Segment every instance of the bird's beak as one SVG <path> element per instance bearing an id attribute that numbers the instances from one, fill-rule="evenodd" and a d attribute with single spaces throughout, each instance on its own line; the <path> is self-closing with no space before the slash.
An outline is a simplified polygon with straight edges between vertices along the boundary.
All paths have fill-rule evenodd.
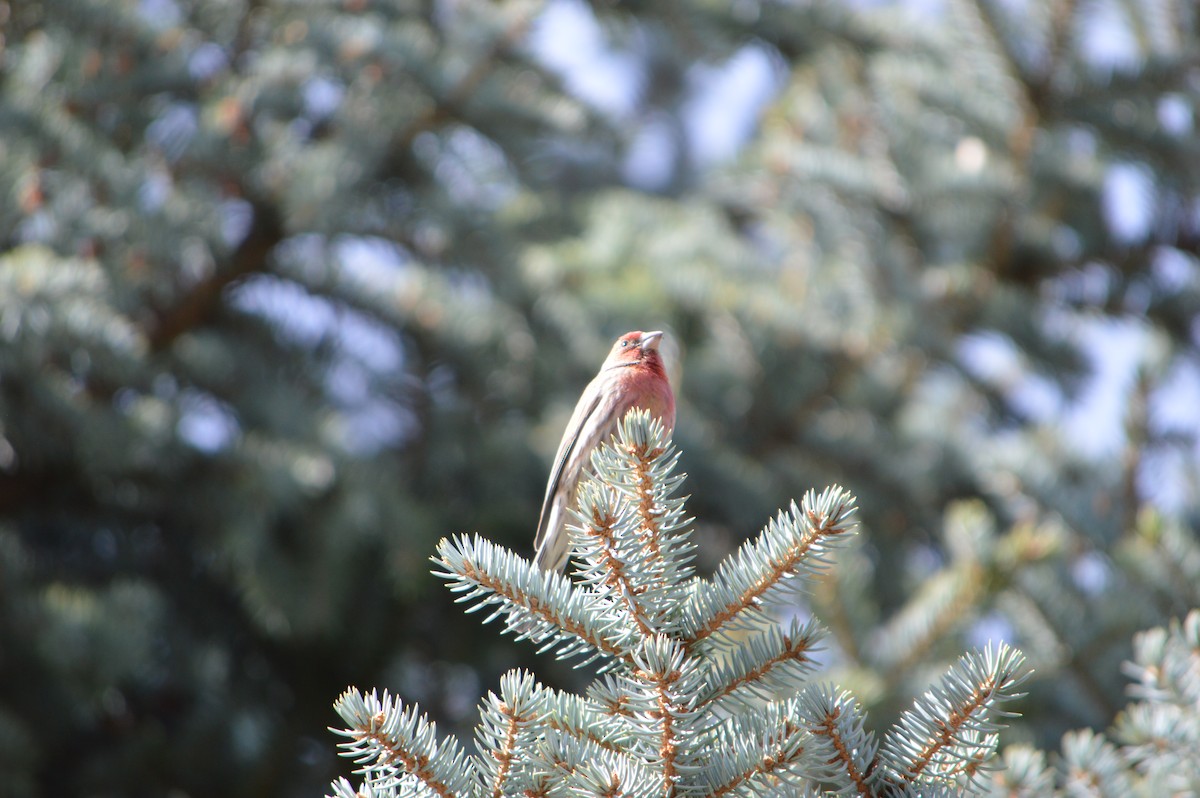
<path id="1" fill-rule="evenodd" d="M 657 351 L 660 341 L 663 335 L 663 331 L 651 331 L 643 334 L 640 339 L 640 348 L 644 351 Z"/>

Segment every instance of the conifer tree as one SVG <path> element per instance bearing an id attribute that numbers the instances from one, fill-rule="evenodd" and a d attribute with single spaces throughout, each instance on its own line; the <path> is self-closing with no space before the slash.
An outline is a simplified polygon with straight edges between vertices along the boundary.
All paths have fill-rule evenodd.
<path id="1" fill-rule="evenodd" d="M 600 675 L 583 696 L 546 689 L 530 673 L 512 671 L 484 701 L 473 756 L 452 739 L 439 739 L 429 719 L 397 698 L 349 689 L 335 704 L 345 722 L 346 754 L 362 766 L 362 790 L 343 779 L 333 785 L 336 796 L 436 794 L 442 796 L 560 795 L 633 796 L 746 796 L 831 793 L 864 796 L 949 794 L 950 788 L 978 788 L 996 746 L 1001 708 L 1024 678 L 1021 654 L 1004 646 L 965 656 L 878 741 L 853 695 L 833 685 L 811 682 L 822 632 L 816 622 L 793 620 L 785 632 L 778 614 L 807 591 L 854 529 L 854 497 L 839 487 L 811 493 L 779 515 L 706 580 L 693 574 L 694 547 L 682 498 L 674 496 L 684 478 L 674 472 L 679 456 L 657 420 L 635 409 L 592 457 L 594 472 L 582 486 L 571 532 L 577 579 L 546 571 L 476 535 L 441 541 L 434 562 L 470 612 L 483 611 L 547 651 L 600 664 Z"/>
<path id="2" fill-rule="evenodd" d="M 709 572 L 777 507 L 815 484 L 853 484 L 863 528 L 809 597 L 837 653 L 828 673 L 885 729 L 976 640 L 1003 636 L 1026 653 L 1035 674 L 1012 736 L 1057 752 L 1064 732 L 1109 729 L 1121 705 L 1131 636 L 1198 607 L 1196 367 L 1200 307 L 1195 3 L 1152 0 L 896 3 L 478 1 L 0 0 L 0 681 L 0 759 L 11 794 L 316 795 L 338 766 L 322 739 L 329 695 L 354 679 L 390 687 L 465 734 L 478 693 L 514 666 L 532 667 L 557 689 L 583 690 L 578 676 L 497 635 L 478 639 L 420 565 L 444 530 L 483 529 L 514 550 L 528 543 L 549 460 L 573 401 L 614 333 L 653 324 L 679 343 L 675 384 L 700 572 Z M 565 12 L 585 21 L 586 45 L 609 70 L 568 68 L 552 20 Z"/>

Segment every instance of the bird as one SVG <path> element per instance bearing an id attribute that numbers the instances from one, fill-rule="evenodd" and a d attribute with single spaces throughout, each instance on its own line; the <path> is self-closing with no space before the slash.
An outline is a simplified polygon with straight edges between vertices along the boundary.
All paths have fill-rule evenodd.
<path id="1" fill-rule="evenodd" d="M 569 510 L 574 505 L 577 489 L 585 472 L 590 470 L 592 450 L 612 436 L 627 412 L 634 408 L 647 410 L 663 424 L 668 434 L 673 430 L 675 419 L 675 400 L 659 350 L 663 331 L 630 331 L 617 339 L 597 374 L 585 388 L 571 416 L 557 451 L 547 485 L 534 544 L 536 565 L 543 571 L 561 571 L 569 558 L 570 548 L 566 526 Z"/>

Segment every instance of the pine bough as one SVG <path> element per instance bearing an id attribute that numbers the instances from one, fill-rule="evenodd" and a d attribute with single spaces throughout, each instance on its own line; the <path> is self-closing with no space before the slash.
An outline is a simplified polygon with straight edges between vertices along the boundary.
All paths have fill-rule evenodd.
<path id="1" fill-rule="evenodd" d="M 998 798 L 1072 798 L 1077 795 L 1098 798 L 1187 798 L 1200 795 L 1200 608 L 1166 626 L 1139 633 L 1134 639 L 1134 660 L 1125 667 L 1135 681 L 1129 693 L 1140 700 L 1125 707 L 1107 736 L 1087 729 L 1064 734 L 1056 768 L 1042 751 L 1020 744 L 1004 751 L 1005 771 L 993 773 L 986 794 Z"/>
<path id="2" fill-rule="evenodd" d="M 594 476 L 581 487 L 572 540 L 576 577 L 540 572 L 531 562 L 476 536 L 462 536 L 439 543 L 435 570 L 473 611 L 504 619 L 507 630 L 559 655 L 600 664 L 600 676 L 583 696 L 548 689 L 527 672 L 512 672 L 483 700 L 474 754 L 452 739 L 439 739 L 433 723 L 395 697 L 349 689 L 334 705 L 347 724 L 343 753 L 360 764 L 361 786 L 342 779 L 333 784 L 334 796 L 439 796 L 446 798 L 521 796 L 748 796 L 833 794 L 862 796 L 949 795 L 978 786 L 993 759 L 1002 709 L 1024 678 L 1022 654 L 1004 646 L 966 655 L 877 742 L 853 696 L 833 686 L 809 683 L 822 632 L 815 622 L 780 623 L 779 616 L 826 566 L 834 550 L 854 532 L 855 499 L 839 486 L 809 494 L 780 514 L 707 580 L 693 574 L 693 544 L 675 469 L 678 455 L 659 423 L 636 411 L 625 419 L 616 438 L 593 455 Z"/>

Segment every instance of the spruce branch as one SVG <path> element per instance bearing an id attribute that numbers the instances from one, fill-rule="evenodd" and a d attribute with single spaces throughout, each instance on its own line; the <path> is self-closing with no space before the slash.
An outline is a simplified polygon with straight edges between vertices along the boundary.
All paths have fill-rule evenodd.
<path id="1" fill-rule="evenodd" d="M 592 684 L 585 697 L 555 692 L 546 724 L 562 733 L 615 752 L 628 750 L 635 744 L 635 735 L 629 725 L 631 697 L 611 674 L 607 674 Z"/>
<path id="2" fill-rule="evenodd" d="M 997 798 L 1039 798 L 1052 794 L 1054 775 L 1049 767 L 1044 753 L 1026 745 L 1015 745 L 1007 747 L 1002 756 L 1002 767 L 994 773 L 988 794 Z"/>
<path id="3" fill-rule="evenodd" d="M 489 692 L 482 702 L 480 722 L 476 730 L 477 753 L 473 758 L 484 794 L 496 798 L 513 793 L 522 755 L 536 735 L 535 725 L 546 716 L 546 692 L 528 672 L 514 671 L 502 676 L 499 695 Z"/>
<path id="4" fill-rule="evenodd" d="M 1063 736 L 1061 766 L 1064 772 L 1063 786 L 1068 795 L 1090 796 L 1096 798 L 1116 798 L 1133 794 L 1132 784 L 1117 747 L 1100 734 L 1089 729 L 1069 733 Z"/>
<path id="5" fill-rule="evenodd" d="M 994 752 L 1001 724 L 993 718 L 1011 716 L 999 706 L 1020 696 L 1015 690 L 1027 677 L 1023 654 L 1005 645 L 965 654 L 943 678 L 941 684 L 931 689 L 908 710 L 886 737 L 881 752 L 881 778 L 904 786 L 962 777 L 971 784 Z"/>
<path id="6" fill-rule="evenodd" d="M 811 490 L 806 493 L 799 508 L 793 501 L 787 513 L 782 512 L 770 522 L 757 539 L 744 545 L 734 557 L 723 563 L 714 576 L 710 590 L 698 594 L 698 605 L 693 608 L 688 637 L 690 646 L 710 639 L 729 646 L 734 641 L 729 635 L 753 622 L 752 616 L 778 605 L 806 588 L 807 581 L 824 570 L 833 547 L 848 537 L 845 533 L 854 528 L 854 496 L 834 485 L 818 495 Z"/>
<path id="7" fill-rule="evenodd" d="M 1200 709 L 1200 610 L 1194 610 L 1181 622 L 1175 620 L 1166 628 L 1157 628 L 1138 634 L 1134 641 L 1135 659 L 1125 669 L 1136 681 L 1130 692 L 1141 699 Z"/>
<path id="8" fill-rule="evenodd" d="M 659 798 L 657 774 L 643 762 L 625 753 L 612 751 L 585 741 L 581 744 L 576 740 L 550 729 L 535 750 L 532 760 L 534 771 L 533 788 L 524 795 L 572 795 L 611 798 Z"/>
<path id="9" fill-rule="evenodd" d="M 1134 641 L 1135 659 L 1125 669 L 1136 680 L 1129 693 L 1142 700 L 1128 707 L 1118 717 L 1113 734 L 1123 744 L 1122 755 L 1161 794 L 1182 795 L 1200 792 L 1200 759 L 1195 755 L 1200 749 L 1200 610 L 1193 610 L 1183 621 L 1173 620 L 1168 627 L 1154 629 L 1138 634 Z"/>
<path id="10" fill-rule="evenodd" d="M 354 689 L 348 689 L 335 703 L 336 712 L 350 725 L 346 730 L 330 729 L 336 734 L 350 739 L 338 745 L 344 749 L 343 754 L 363 766 L 357 771 L 365 776 L 365 783 L 375 790 L 393 791 L 417 782 L 439 798 L 455 798 L 471 794 L 471 773 L 464 753 L 453 738 L 437 739 L 436 726 L 414 708 L 405 708 L 400 700 L 385 693 L 381 699 L 375 691 L 365 695 Z"/>
<path id="11" fill-rule="evenodd" d="M 702 701 L 733 709 L 753 710 L 764 702 L 799 689 L 814 666 L 812 656 L 819 648 L 822 632 L 815 621 L 802 622 L 794 620 L 786 634 L 773 619 L 763 618 L 764 627 L 746 638 L 739 647 L 730 650 L 715 664 L 707 692 Z"/>
<path id="12" fill-rule="evenodd" d="M 810 733 L 809 746 L 813 757 L 824 765 L 820 777 L 834 786 L 839 794 L 868 797 L 875 794 L 871 787 L 870 773 L 878 746 L 873 737 L 865 728 L 865 716 L 849 693 L 829 685 L 818 685 L 802 693 L 797 717 Z"/>
<path id="13" fill-rule="evenodd" d="M 713 753 L 699 775 L 698 794 L 715 798 L 737 795 L 755 796 L 764 794 L 776 787 L 802 788 L 808 775 L 819 770 L 820 764 L 808 751 L 809 733 L 795 718 L 796 710 L 794 702 L 775 702 L 754 712 L 733 716 L 711 730 L 706 736 L 706 749 Z"/>
<path id="14" fill-rule="evenodd" d="M 634 724 L 643 726 L 651 742 L 648 759 L 661 774 L 661 795 L 665 798 L 674 796 L 682 762 L 686 763 L 697 754 L 693 749 L 695 728 L 697 724 L 696 697 L 702 687 L 704 678 L 698 660 L 688 656 L 681 642 L 666 636 L 656 636 L 637 652 L 632 678 L 649 688 L 644 692 L 650 699 L 649 705 L 639 714 L 649 722 L 642 725 L 635 715 Z"/>
<path id="15" fill-rule="evenodd" d="M 574 549 L 579 552 L 581 563 L 577 569 L 581 584 L 591 588 L 621 608 L 643 637 L 653 635 L 651 611 L 641 600 L 646 588 L 637 584 L 636 575 L 629 572 L 635 567 L 634 552 L 630 552 L 630 538 L 618 534 L 619 527 L 629 523 L 625 509 L 613 492 L 594 482 L 588 482 L 579 489 L 579 514 L 582 526 L 568 529 Z"/>
<path id="16" fill-rule="evenodd" d="M 684 499 L 672 497 L 684 477 L 674 474 L 679 455 L 659 421 L 643 411 L 634 411 L 624 417 L 613 446 L 598 447 L 592 457 L 592 473 L 580 487 L 576 514 L 579 524 L 570 528 L 581 582 L 622 608 L 644 639 L 655 633 L 676 631 L 683 594 L 675 587 L 690 580 L 695 547 L 684 511 Z"/>
<path id="17" fill-rule="evenodd" d="M 628 496 L 639 522 L 637 537 L 642 546 L 648 568 L 657 575 L 660 583 L 667 585 L 679 584 L 691 577 L 695 547 L 687 527 L 689 520 L 683 517 L 683 499 L 669 499 L 683 481 L 683 475 L 673 475 L 679 456 L 677 449 L 671 445 L 660 420 L 651 418 L 649 427 L 645 427 L 632 415 L 623 420 L 622 437 L 625 443 L 623 449 L 600 449 L 595 459 L 597 473 L 607 475 L 614 488 Z M 622 465 L 632 466 L 628 471 Z"/>
<path id="18" fill-rule="evenodd" d="M 557 657 L 562 658 L 587 654 L 580 666 L 601 656 L 628 659 L 632 650 L 623 642 L 628 636 L 615 631 L 622 619 L 614 613 L 612 606 L 601 601 L 595 593 L 576 588 L 562 574 L 541 572 L 534 564 L 478 536 L 461 535 L 439 541 L 434 561 L 442 568 L 433 574 L 450 581 L 450 591 L 463 594 L 456 601 L 462 603 L 475 602 L 467 611 L 474 612 L 487 607 L 495 608 L 484 624 L 503 614 L 510 617 L 509 627 L 550 649 L 558 644 Z"/>

